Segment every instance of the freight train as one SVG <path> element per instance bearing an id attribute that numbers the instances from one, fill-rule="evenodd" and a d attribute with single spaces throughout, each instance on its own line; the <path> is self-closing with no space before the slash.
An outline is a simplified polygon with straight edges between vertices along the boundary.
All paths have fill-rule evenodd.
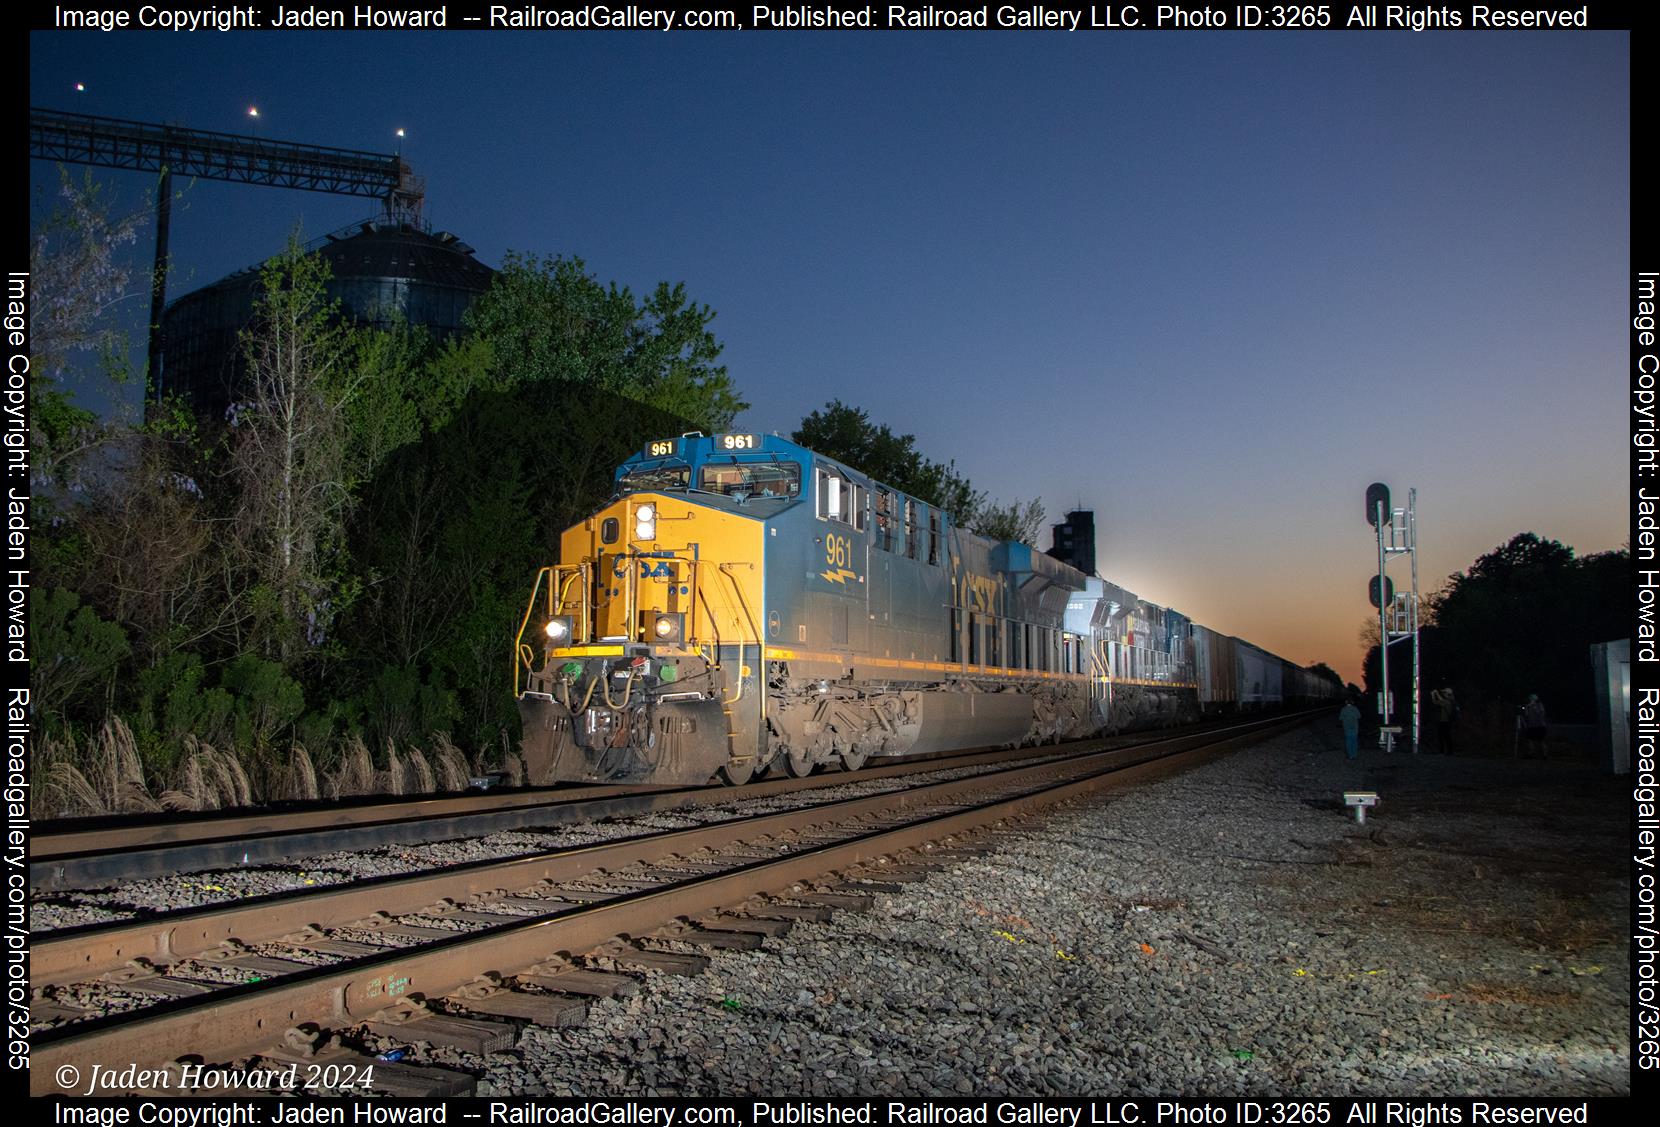
<path id="1" fill-rule="evenodd" d="M 776 435 L 693 433 L 649 442 L 617 470 L 612 501 L 561 535 L 559 560 L 538 572 L 514 648 L 515 688 L 521 711 L 528 783 L 741 784 L 764 772 L 800 777 L 829 765 L 855 771 L 871 759 L 976 747 L 1017 746 L 1194 719 L 1202 714 L 1334 699 L 1341 687 L 1248 643 L 1214 631 L 1020 542 L 989 540 L 957 526 L 947 512 Z"/>

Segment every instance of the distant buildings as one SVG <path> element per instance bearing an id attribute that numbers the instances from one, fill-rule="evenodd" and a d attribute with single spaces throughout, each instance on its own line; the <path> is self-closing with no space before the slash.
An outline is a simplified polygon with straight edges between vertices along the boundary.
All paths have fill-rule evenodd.
<path id="1" fill-rule="evenodd" d="M 1096 541 L 1094 511 L 1081 510 L 1068 513 L 1065 521 L 1052 526 L 1052 547 L 1048 550 L 1049 555 L 1076 568 L 1087 576 L 1096 575 Z"/>

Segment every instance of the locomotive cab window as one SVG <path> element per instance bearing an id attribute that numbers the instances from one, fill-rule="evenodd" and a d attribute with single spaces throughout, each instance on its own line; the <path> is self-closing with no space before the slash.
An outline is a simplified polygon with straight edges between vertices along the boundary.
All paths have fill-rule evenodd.
<path id="1" fill-rule="evenodd" d="M 705 464 L 700 470 L 698 488 L 704 491 L 731 496 L 777 497 L 795 497 L 800 493 L 801 468 L 796 462 L 766 461 Z"/>
<path id="2" fill-rule="evenodd" d="M 661 464 L 637 468 L 627 472 L 618 480 L 618 493 L 623 494 L 646 491 L 686 490 L 690 480 L 690 468 L 683 464 Z"/>
<path id="3" fill-rule="evenodd" d="M 866 491 L 864 487 L 850 480 L 836 470 L 821 466 L 815 468 L 816 511 L 819 518 L 850 525 L 861 531 L 866 528 Z"/>

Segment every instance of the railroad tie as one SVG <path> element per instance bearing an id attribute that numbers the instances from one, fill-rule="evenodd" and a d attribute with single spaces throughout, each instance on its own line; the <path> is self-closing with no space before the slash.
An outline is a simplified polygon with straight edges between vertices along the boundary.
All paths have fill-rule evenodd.
<path id="1" fill-rule="evenodd" d="M 767 937 L 780 937 L 788 934 L 793 925 L 789 919 L 767 918 L 745 915 L 719 914 L 702 918 L 696 921 L 699 926 L 708 929 L 731 932 L 750 932 Z"/>
<path id="2" fill-rule="evenodd" d="M 281 937 L 275 942 L 313 952 L 349 958 L 354 958 L 377 954 L 385 951 L 385 947 L 361 942 L 330 938 L 321 930 L 311 925 L 300 931 Z"/>
<path id="3" fill-rule="evenodd" d="M 874 900 L 871 895 L 847 891 L 814 891 L 787 894 L 789 899 L 807 904 L 858 911 L 867 910 L 873 906 Z"/>
<path id="4" fill-rule="evenodd" d="M 546 990 L 602 998 L 616 997 L 638 993 L 639 985 L 635 979 L 622 975 L 570 967 L 545 971 L 535 970 L 517 975 L 516 980 L 521 983 L 533 985 Z"/>
<path id="5" fill-rule="evenodd" d="M 906 884 L 920 883 L 926 880 L 930 872 L 935 870 L 920 870 L 909 868 L 884 867 L 865 874 L 859 874 L 856 879 L 863 881 L 869 879 Z"/>
<path id="6" fill-rule="evenodd" d="M 510 989 L 505 979 L 497 972 L 488 972 L 450 994 L 448 1000 L 451 1004 L 482 1014 L 520 1019 L 551 1028 L 575 1026 L 584 1023 L 587 1013 L 587 1002 L 573 996 L 523 992 Z"/>
<path id="7" fill-rule="evenodd" d="M 513 1027 L 504 1023 L 480 1021 L 436 1012 L 422 1004 L 410 1002 L 378 1011 L 365 1022 L 365 1028 L 373 1033 L 393 1040 L 406 1042 L 417 1041 L 439 1046 L 446 1046 L 481 1055 L 512 1047 L 516 1039 Z"/>
<path id="8" fill-rule="evenodd" d="M 211 992 L 215 985 L 190 980 L 166 977 L 168 968 L 159 967 L 142 958 L 131 961 L 123 967 L 100 976 L 98 982 L 135 992 L 167 998 L 189 997 Z"/>
<path id="9" fill-rule="evenodd" d="M 268 1061 L 300 1065 L 304 1071 L 316 1066 L 320 1071 L 332 1066 L 342 1066 L 338 1074 L 367 1080 L 372 1091 L 395 1097 L 430 1098 L 473 1095 L 477 1081 L 469 1074 L 435 1066 L 409 1064 L 383 1060 L 340 1046 L 336 1034 L 296 1029 L 288 1032 L 283 1045 L 261 1052 L 260 1057 Z"/>
<path id="10" fill-rule="evenodd" d="M 659 931 L 654 937 L 703 948 L 718 950 L 754 950 L 763 947 L 763 935 L 752 932 L 731 930 L 694 928 Z"/>
<path id="11" fill-rule="evenodd" d="M 754 918 L 821 923 L 832 921 L 834 914 L 832 907 L 821 905 L 769 903 L 746 906 L 745 911 Z"/>
<path id="12" fill-rule="evenodd" d="M 709 965 L 710 959 L 706 956 L 629 947 L 606 955 L 618 969 L 645 972 L 655 971 L 668 974 L 685 975 L 701 974 Z"/>

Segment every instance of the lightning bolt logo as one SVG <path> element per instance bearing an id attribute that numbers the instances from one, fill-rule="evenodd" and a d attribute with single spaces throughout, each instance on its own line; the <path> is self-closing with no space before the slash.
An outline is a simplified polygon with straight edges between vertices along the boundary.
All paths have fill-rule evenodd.
<path id="1" fill-rule="evenodd" d="M 857 577 L 855 571 L 845 568 L 829 569 L 820 573 L 821 577 L 830 582 L 844 585 L 847 580 Z"/>

